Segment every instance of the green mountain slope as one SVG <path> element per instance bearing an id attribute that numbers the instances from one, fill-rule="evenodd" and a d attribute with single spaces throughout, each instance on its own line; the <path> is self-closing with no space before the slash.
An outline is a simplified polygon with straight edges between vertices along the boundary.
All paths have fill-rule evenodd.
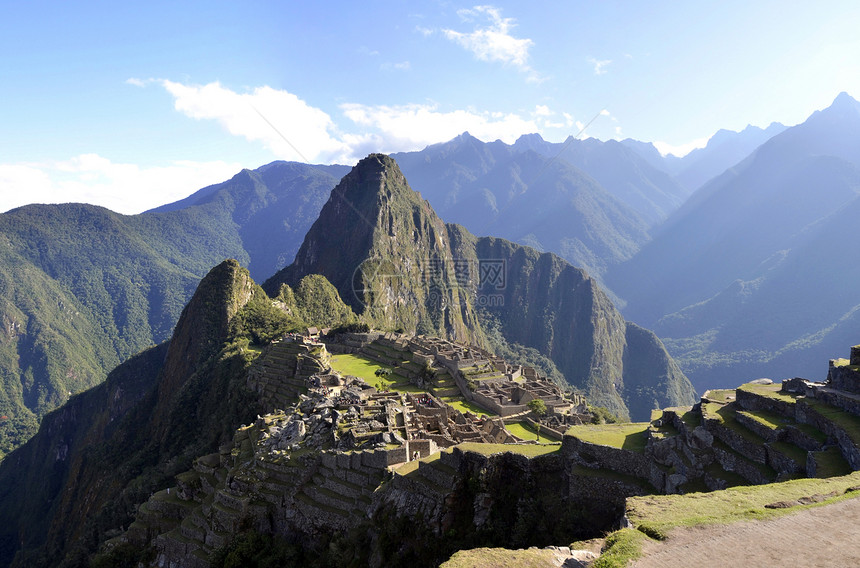
<path id="1" fill-rule="evenodd" d="M 16 560 L 18 566 L 55 565 L 65 556 L 72 566 L 77 564 L 76 555 L 89 551 L 107 530 L 128 522 L 136 504 L 198 456 L 211 451 L 230 436 L 229 432 L 261 411 L 244 387 L 243 372 L 254 354 L 231 323 L 252 306 L 270 310 L 270 323 L 282 315 L 236 261 L 225 261 L 210 271 L 183 312 L 170 343 L 148 349 L 115 369 L 105 382 L 77 396 L 44 418 L 39 433 L 0 464 L 0 534 L 0 565 L 6 565 L 22 544 L 25 549 Z"/>
<path id="2" fill-rule="evenodd" d="M 226 182 L 203 189 L 186 199 L 140 215 L 123 216 L 102 208 L 79 204 L 26 206 L 0 215 L 0 320 L 4 325 L 0 340 L 0 387 L 0 455 L 29 438 L 42 416 L 75 393 L 103 381 L 108 371 L 129 357 L 168 338 L 182 310 L 203 275 L 224 257 L 236 258 L 262 279 L 290 261 L 344 167 L 276 162 L 253 171 L 245 170 Z"/>
<path id="3" fill-rule="evenodd" d="M 294 324 L 287 307 L 307 318 L 319 313 L 351 314 L 319 275 L 302 280 L 291 306 L 277 306 L 235 260 L 223 261 L 203 278 L 181 316 L 170 341 L 141 352 L 113 370 L 105 382 L 77 395 L 45 417 L 36 435 L 0 463 L 0 566 L 87 566 L 87 559 L 101 543 L 134 519 L 136 509 L 150 494 L 170 484 L 176 474 L 189 469 L 193 459 L 217 451 L 241 423 L 251 423 L 262 410 L 258 395 L 246 387 L 248 367 L 261 351 L 252 338 L 279 336 Z"/>

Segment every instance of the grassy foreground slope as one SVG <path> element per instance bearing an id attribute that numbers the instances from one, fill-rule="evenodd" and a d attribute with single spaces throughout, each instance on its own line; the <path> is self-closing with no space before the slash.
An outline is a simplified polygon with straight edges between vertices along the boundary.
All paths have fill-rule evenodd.
<path id="1" fill-rule="evenodd" d="M 595 568 L 610 568 L 626 566 L 628 561 L 640 556 L 643 544 L 650 538 L 661 539 L 671 538 L 671 531 L 675 528 L 771 519 L 807 508 L 830 504 L 860 496 L 860 471 L 841 477 L 824 479 L 810 478 L 756 486 L 743 486 L 707 493 L 694 493 L 683 495 L 649 495 L 629 498 L 627 502 L 627 517 L 634 528 L 620 530 L 607 538 L 607 553 L 595 564 Z"/>

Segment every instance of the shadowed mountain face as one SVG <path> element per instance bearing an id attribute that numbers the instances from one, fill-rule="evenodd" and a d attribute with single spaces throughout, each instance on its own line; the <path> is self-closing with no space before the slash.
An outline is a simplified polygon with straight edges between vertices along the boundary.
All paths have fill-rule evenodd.
<path id="1" fill-rule="evenodd" d="M 385 155 L 372 155 L 362 161 L 336 186 L 292 264 L 263 285 L 270 295 L 277 292 L 281 284 L 295 285 L 305 274 L 318 273 L 332 281 L 341 296 L 373 326 L 437 334 L 465 341 L 484 342 L 484 317 L 493 317 L 508 341 L 530 347 L 551 359 L 573 387 L 581 388 L 594 403 L 605 405 L 624 416 L 646 417 L 655 402 L 688 403 L 695 396 L 689 384 L 652 333 L 629 326 L 597 284 L 586 273 L 554 255 L 495 238 L 477 238 L 459 225 L 444 225 L 427 202 L 411 190 L 395 161 Z M 636 389 L 627 387 L 626 381 L 637 368 L 647 376 Z M 636 334 L 636 349 L 628 348 L 628 333 Z M 652 338 L 641 340 L 643 334 Z"/>
<path id="2" fill-rule="evenodd" d="M 744 161 L 702 187 L 687 203 L 667 220 L 653 240 L 632 259 L 607 275 L 607 283 L 628 303 L 624 313 L 633 320 L 655 329 L 680 359 L 699 389 L 767 374 L 777 378 L 800 371 L 814 378 L 823 378 L 816 362 L 831 356 L 860 332 L 855 313 L 860 302 L 854 265 L 846 246 L 859 238 L 858 225 L 850 220 L 860 205 L 860 103 L 842 93 L 829 108 L 815 113 L 804 123 L 775 136 Z"/>

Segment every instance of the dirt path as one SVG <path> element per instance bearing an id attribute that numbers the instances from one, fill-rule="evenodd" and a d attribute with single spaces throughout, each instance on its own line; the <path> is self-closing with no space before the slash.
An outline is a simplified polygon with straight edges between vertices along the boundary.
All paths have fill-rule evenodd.
<path id="1" fill-rule="evenodd" d="M 631 565 L 635 568 L 682 568 L 686 567 L 707 568 L 783 567 L 802 568 L 860 568 L 860 498 L 854 498 L 834 504 L 805 510 L 767 521 L 750 521 L 723 526 L 717 525 L 674 529 L 665 542 L 647 544 L 642 558 Z"/>

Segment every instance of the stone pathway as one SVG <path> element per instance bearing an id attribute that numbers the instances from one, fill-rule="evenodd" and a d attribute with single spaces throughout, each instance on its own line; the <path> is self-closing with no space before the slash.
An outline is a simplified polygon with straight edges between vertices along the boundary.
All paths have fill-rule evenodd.
<path id="1" fill-rule="evenodd" d="M 683 567 L 710 568 L 734 567 L 853 568 L 860 566 L 860 498 L 853 498 L 831 505 L 808 509 L 767 521 L 751 521 L 725 525 L 714 525 L 674 529 L 666 541 L 646 544 L 643 557 L 632 564 L 633 568 Z"/>

